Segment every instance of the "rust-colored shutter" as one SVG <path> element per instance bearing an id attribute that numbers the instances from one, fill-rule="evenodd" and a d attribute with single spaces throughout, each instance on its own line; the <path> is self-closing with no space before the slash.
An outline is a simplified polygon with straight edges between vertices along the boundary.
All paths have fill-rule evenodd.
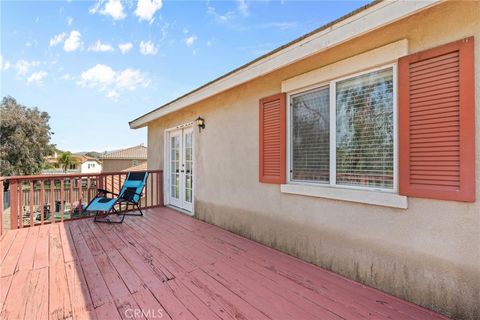
<path id="1" fill-rule="evenodd" d="M 470 37 L 456 42 L 400 58 L 399 63 L 399 184 L 401 194 L 416 197 L 473 202 L 475 198 L 475 145 L 474 100 L 474 38 Z"/>
<path id="2" fill-rule="evenodd" d="M 286 177 L 286 102 L 284 92 L 266 98 L 260 99 L 259 106 L 259 178 L 260 182 L 278 184 L 285 183 Z"/>

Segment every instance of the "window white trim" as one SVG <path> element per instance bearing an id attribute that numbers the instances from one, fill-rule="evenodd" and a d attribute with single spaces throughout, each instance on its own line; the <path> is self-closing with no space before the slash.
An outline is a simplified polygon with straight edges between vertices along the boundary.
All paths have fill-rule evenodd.
<path id="1" fill-rule="evenodd" d="M 305 91 L 313 87 L 317 87 L 321 83 L 325 83 L 334 79 L 338 81 L 341 77 L 350 76 L 354 72 L 360 72 L 391 63 L 408 54 L 408 39 L 403 39 L 392 43 L 354 56 L 306 73 L 297 76 L 286 80 L 282 81 L 282 92 L 286 92 L 291 94 Z"/>
<path id="2" fill-rule="evenodd" d="M 379 66 L 333 79 L 329 82 L 325 83 L 324 81 L 287 93 L 287 181 L 288 185 L 282 185 L 281 191 L 286 193 L 301 194 L 313 196 L 330 198 L 340 200 L 359 202 L 403 208 L 407 208 L 407 198 L 398 194 L 398 153 L 397 94 L 398 90 L 397 83 L 397 67 L 396 63 L 390 63 L 385 65 Z M 340 81 L 387 68 L 392 68 L 393 85 L 393 133 L 394 137 L 393 156 L 393 184 L 392 189 L 387 189 L 357 186 L 336 185 L 336 83 Z M 328 84 L 330 87 L 330 184 L 292 180 L 291 175 L 292 156 L 291 133 L 292 128 L 291 119 L 291 97 L 300 93 L 314 89 L 323 87 Z M 365 193 L 376 193 L 366 198 Z M 388 198 L 385 194 L 392 196 Z"/>
<path id="3" fill-rule="evenodd" d="M 319 184 L 298 184 L 292 183 L 290 184 L 285 184 L 281 185 L 281 192 L 283 193 L 301 195 L 305 196 L 316 197 L 360 203 L 405 209 L 408 209 L 408 200 L 406 196 L 385 192 L 380 192 L 346 188 L 323 186 Z"/>

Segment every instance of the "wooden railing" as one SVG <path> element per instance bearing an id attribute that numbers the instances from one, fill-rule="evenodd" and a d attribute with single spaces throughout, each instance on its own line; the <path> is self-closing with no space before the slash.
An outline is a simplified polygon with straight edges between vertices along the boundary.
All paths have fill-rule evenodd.
<path id="1" fill-rule="evenodd" d="M 85 206 L 96 196 L 98 188 L 106 189 L 118 194 L 126 178 L 127 172 L 105 172 L 107 173 L 84 174 L 67 174 L 0 177 L 0 236 L 5 230 L 15 229 L 84 218 L 92 216 L 93 212 L 84 212 Z M 141 209 L 154 207 L 163 206 L 163 170 L 148 170 L 149 176 L 143 191 L 143 195 L 139 204 Z M 124 211 L 135 210 L 134 206 L 122 204 L 119 210 Z M 5 196 L 9 197 L 7 207 L 3 205 Z"/>

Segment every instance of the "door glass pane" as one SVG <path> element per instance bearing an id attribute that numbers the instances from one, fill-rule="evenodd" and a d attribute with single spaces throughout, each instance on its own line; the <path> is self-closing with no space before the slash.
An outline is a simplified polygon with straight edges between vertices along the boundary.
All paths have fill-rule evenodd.
<path id="1" fill-rule="evenodd" d="M 170 163 L 171 173 L 171 191 L 170 193 L 173 198 L 179 199 L 180 197 L 179 175 L 180 155 L 180 143 L 179 136 L 172 136 L 171 139 L 171 159 Z"/>
<path id="2" fill-rule="evenodd" d="M 393 71 L 391 67 L 338 82 L 336 88 L 336 164 L 337 168 L 336 177 L 337 184 L 342 185 L 389 188 L 393 188 Z"/>
<path id="3" fill-rule="evenodd" d="M 329 182 L 329 128 L 330 124 L 329 105 L 329 86 L 291 97 L 292 130 L 291 134 L 292 144 L 292 157 L 291 176 L 292 180 L 313 181 L 327 183 Z"/>
<path id="4" fill-rule="evenodd" d="M 192 184 L 193 174 L 192 170 L 193 168 L 192 164 L 193 150 L 192 138 L 193 136 L 191 132 L 185 134 L 185 190 L 185 201 L 191 203 L 192 201 Z"/>

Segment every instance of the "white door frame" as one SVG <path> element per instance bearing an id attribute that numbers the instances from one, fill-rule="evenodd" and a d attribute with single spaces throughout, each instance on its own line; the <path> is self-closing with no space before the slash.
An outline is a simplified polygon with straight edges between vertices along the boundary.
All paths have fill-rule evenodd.
<path id="1" fill-rule="evenodd" d="M 188 214 L 193 216 L 195 211 L 195 196 L 196 176 L 195 141 L 196 136 L 194 128 L 194 124 L 193 121 L 178 126 L 169 128 L 164 130 L 164 154 L 163 179 L 164 183 L 163 187 L 164 191 L 164 202 L 166 206 L 174 205 L 170 201 L 170 138 L 170 134 L 178 130 L 184 129 L 192 129 L 192 173 L 192 206 L 191 211 L 186 210 L 175 206 L 175 208 L 180 210 Z M 183 130 L 181 135 L 183 140 Z"/>

